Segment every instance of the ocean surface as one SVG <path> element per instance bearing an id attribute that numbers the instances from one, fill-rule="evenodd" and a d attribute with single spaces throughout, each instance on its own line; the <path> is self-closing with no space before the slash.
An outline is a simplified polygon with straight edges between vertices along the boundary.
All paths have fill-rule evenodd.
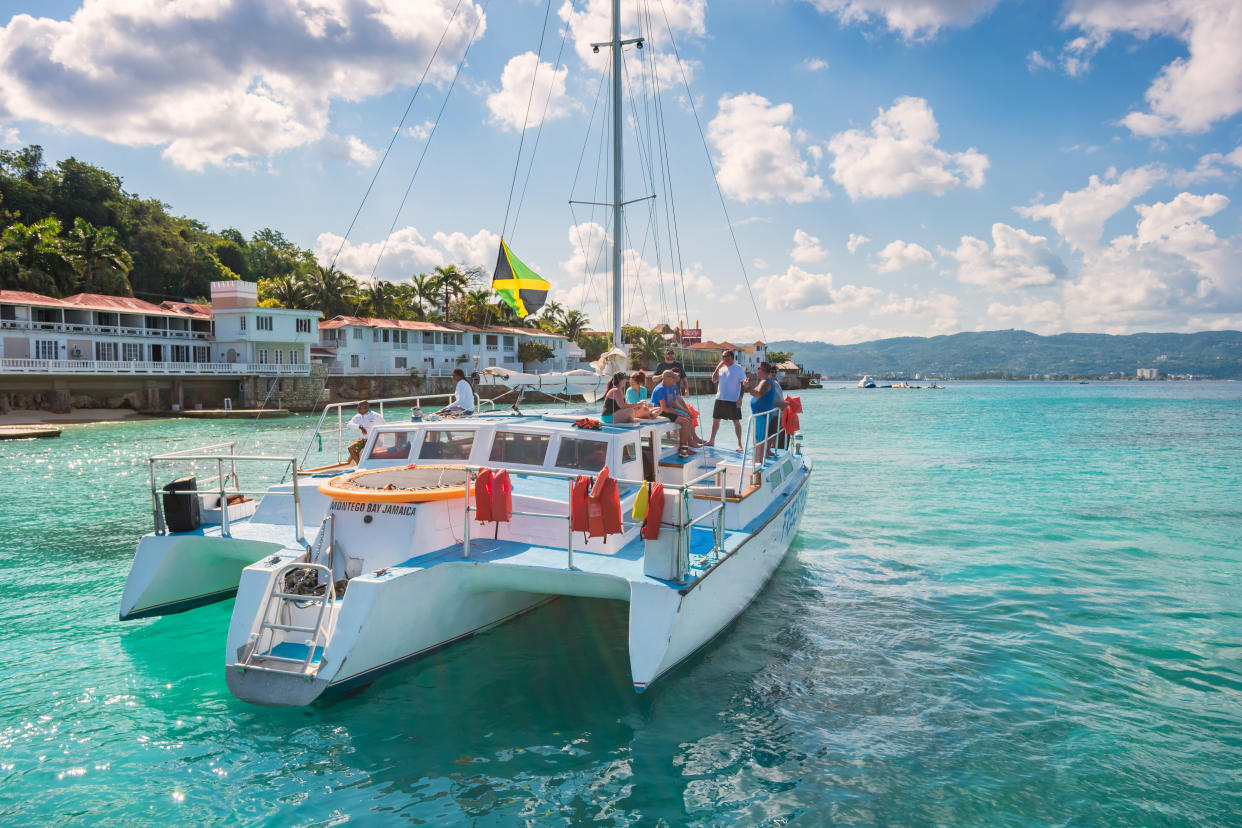
<path id="1" fill-rule="evenodd" d="M 157 825 L 524 824 L 995 826 L 1242 826 L 1242 383 L 979 383 L 931 391 L 828 389 L 803 392 L 806 447 L 817 463 L 807 512 L 790 557 L 747 613 L 711 646 L 639 697 L 629 685 L 625 604 L 565 599 L 380 680 L 356 695 L 302 710 L 269 710 L 238 702 L 225 689 L 222 652 L 232 601 L 166 619 L 119 623 L 116 610 L 135 541 L 151 524 L 146 455 L 233 439 L 244 452 L 287 453 L 308 417 L 258 423 L 169 421 L 67 426 L 61 439 L 0 443 L 0 825 Z"/>

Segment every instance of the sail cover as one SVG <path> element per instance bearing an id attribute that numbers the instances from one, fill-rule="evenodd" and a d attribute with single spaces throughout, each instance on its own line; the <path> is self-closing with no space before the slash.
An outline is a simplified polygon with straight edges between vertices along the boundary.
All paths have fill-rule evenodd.
<path id="1" fill-rule="evenodd" d="M 525 318 L 537 312 L 544 304 L 550 284 L 517 258 L 510 250 L 502 239 L 492 283 L 492 287 L 501 297 L 520 317 Z"/>

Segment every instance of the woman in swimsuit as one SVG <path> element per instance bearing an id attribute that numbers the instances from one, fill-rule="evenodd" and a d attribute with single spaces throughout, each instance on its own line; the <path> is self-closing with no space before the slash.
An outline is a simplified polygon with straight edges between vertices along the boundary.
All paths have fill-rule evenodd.
<path id="1" fill-rule="evenodd" d="M 624 389 L 627 379 L 625 372 L 618 372 L 612 379 L 604 396 L 603 409 L 601 416 L 602 423 L 615 424 L 631 422 L 640 419 L 650 419 L 652 415 L 648 407 L 640 403 L 633 403 L 627 402 Z"/>

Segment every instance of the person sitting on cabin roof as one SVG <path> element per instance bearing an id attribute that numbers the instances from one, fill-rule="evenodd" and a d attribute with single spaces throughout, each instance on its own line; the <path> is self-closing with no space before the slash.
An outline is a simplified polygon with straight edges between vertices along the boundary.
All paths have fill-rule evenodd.
<path id="1" fill-rule="evenodd" d="M 608 424 L 632 422 L 641 419 L 651 419 L 656 416 L 651 410 L 650 406 L 644 403 L 634 403 L 628 402 L 623 390 L 626 380 L 626 373 L 618 372 L 613 376 L 608 385 L 604 398 L 601 420 Z"/>
<path id="2" fill-rule="evenodd" d="M 629 378 L 630 384 L 625 393 L 625 399 L 627 403 L 634 404 L 644 402 L 649 398 L 649 394 L 645 384 L 646 380 L 646 376 L 641 369 L 632 373 Z"/>
<path id="3" fill-rule="evenodd" d="M 370 410 L 370 404 L 366 400 L 358 403 L 357 412 L 349 421 L 348 426 L 352 428 L 358 428 L 362 435 L 360 439 L 353 441 L 348 448 L 350 462 L 355 464 L 359 462 L 361 452 L 367 441 L 370 432 L 375 426 L 384 424 L 384 420 L 381 415 Z"/>
<path id="4" fill-rule="evenodd" d="M 473 414 L 475 405 L 473 392 L 464 371 L 458 368 L 453 371 L 452 375 L 456 382 L 455 387 L 455 400 L 449 405 L 442 409 L 437 413 L 443 416 L 467 416 Z"/>
<path id="5" fill-rule="evenodd" d="M 681 454 L 687 454 L 691 448 L 698 448 L 702 443 L 694 432 L 692 421 L 692 416 L 680 394 L 679 385 L 679 376 L 674 369 L 664 371 L 660 383 L 653 392 L 651 400 L 654 406 L 659 406 L 655 412 L 680 426 L 680 436 Z"/>

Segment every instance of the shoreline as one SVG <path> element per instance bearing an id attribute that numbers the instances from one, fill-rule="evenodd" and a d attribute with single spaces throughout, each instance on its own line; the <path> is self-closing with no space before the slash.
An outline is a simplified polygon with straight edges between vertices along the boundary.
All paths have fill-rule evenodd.
<path id="1" fill-rule="evenodd" d="M 76 409 L 66 413 L 58 413 L 41 410 L 12 411 L 6 414 L 0 414 L 0 425 L 65 425 L 155 420 L 161 418 L 144 414 L 128 409 Z"/>

